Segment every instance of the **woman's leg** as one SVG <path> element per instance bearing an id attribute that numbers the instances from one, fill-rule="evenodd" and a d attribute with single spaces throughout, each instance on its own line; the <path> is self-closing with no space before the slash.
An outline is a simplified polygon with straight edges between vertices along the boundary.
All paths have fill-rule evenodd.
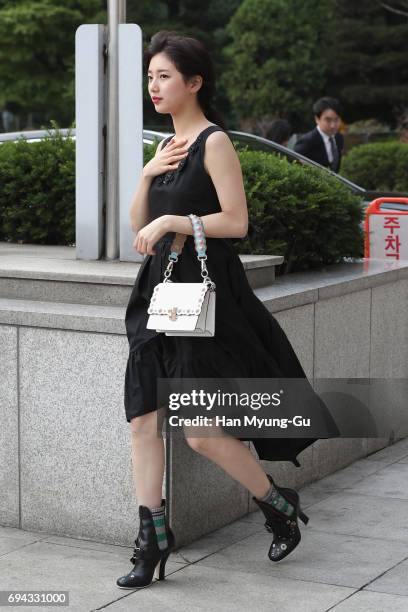
<path id="1" fill-rule="evenodd" d="M 211 426 L 211 434 L 208 430 L 205 435 L 198 436 L 210 428 L 202 427 L 188 427 L 184 426 L 186 440 L 190 447 L 197 452 L 213 461 L 227 472 L 232 477 L 248 489 L 255 497 L 260 498 L 264 497 L 269 490 L 271 485 L 261 465 L 253 455 L 248 447 L 242 441 L 227 435 L 221 427 Z"/>
<path id="2" fill-rule="evenodd" d="M 164 472 L 165 459 L 163 438 L 157 434 L 157 427 L 158 411 L 155 410 L 146 414 L 131 419 L 130 423 L 130 427 L 132 435 L 132 453 L 133 475 L 137 498 L 139 505 L 143 505 L 151 508 L 157 508 L 161 506 L 162 501 L 162 488 Z"/>
<path id="3" fill-rule="evenodd" d="M 135 541 L 135 546 L 131 560 L 134 565 L 133 569 L 127 574 L 118 578 L 116 583 L 120 588 L 127 589 L 142 588 L 151 584 L 155 573 L 158 580 L 163 580 L 165 576 L 165 565 L 168 557 L 175 545 L 174 535 L 166 521 L 165 514 L 165 504 L 162 505 L 162 489 L 165 459 L 164 452 L 164 441 L 157 428 L 158 411 L 154 410 L 146 414 L 132 418 L 130 422 L 130 426 L 132 437 L 132 456 L 134 480 L 139 507 L 139 531 Z"/>

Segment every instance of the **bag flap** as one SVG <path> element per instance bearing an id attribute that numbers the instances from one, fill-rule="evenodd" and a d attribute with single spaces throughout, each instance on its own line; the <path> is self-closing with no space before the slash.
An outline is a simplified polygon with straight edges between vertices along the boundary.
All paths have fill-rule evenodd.
<path id="1" fill-rule="evenodd" d="M 205 283 L 180 283 L 169 282 L 165 283 L 159 283 L 154 289 L 150 302 L 148 310 L 148 314 L 168 314 L 172 309 L 176 308 L 177 314 L 196 315 L 200 314 L 205 294 L 209 289 Z"/>

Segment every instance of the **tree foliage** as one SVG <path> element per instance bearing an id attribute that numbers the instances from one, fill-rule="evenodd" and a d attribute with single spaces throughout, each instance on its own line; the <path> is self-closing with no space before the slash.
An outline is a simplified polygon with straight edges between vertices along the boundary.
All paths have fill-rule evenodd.
<path id="1" fill-rule="evenodd" d="M 217 85 L 215 104 L 224 116 L 229 129 L 240 128 L 261 132 L 276 115 L 289 119 L 295 131 L 309 129 L 313 123 L 311 108 L 313 101 L 323 95 L 336 96 L 343 102 L 346 122 L 372 118 L 394 125 L 402 111 L 408 107 L 408 65 L 405 59 L 405 49 L 408 36 L 407 0 L 253 0 L 141 0 L 127 3 L 127 22 L 140 24 L 145 47 L 155 32 L 164 29 L 199 38 L 209 49 L 215 64 Z M 64 126 L 70 126 L 74 118 L 74 65 L 75 31 L 81 23 L 106 23 L 106 0 L 65 0 L 62 4 L 50 0 L 0 0 L 0 109 L 7 105 L 18 114 L 34 113 L 35 125 L 48 125 L 51 119 Z M 169 126 L 170 116 L 156 113 L 148 95 L 146 78 L 144 84 L 144 123 L 153 127 Z"/>
<path id="2" fill-rule="evenodd" d="M 0 108 L 6 105 L 21 113 L 34 113 L 44 125 L 54 118 L 60 125 L 69 126 L 74 119 L 75 47 L 75 30 L 83 23 L 107 23 L 106 0 L 66 0 L 62 3 L 57 3 L 52 0 L 0 0 Z M 223 46 L 225 37 L 225 26 L 241 0 L 213 0 L 209 2 L 202 0 L 191 1 L 171 0 L 156 2 L 128 2 L 126 21 L 130 23 L 138 23 L 142 28 L 144 46 L 148 43 L 153 33 L 161 29 L 174 30 L 184 35 L 196 36 L 205 43 L 212 52 L 218 75 L 222 72 L 223 59 L 219 50 Z M 145 122 L 162 123 L 169 118 L 160 116 L 155 112 L 147 93 L 147 79 L 144 86 L 145 102 Z M 220 86 L 218 105 L 228 111 L 227 93 Z"/>
<path id="3" fill-rule="evenodd" d="M 301 121 L 305 115 L 305 110 L 309 114 L 312 103 L 323 90 L 326 77 L 326 63 L 321 51 L 321 44 L 327 9 L 327 1 L 317 0 L 244 0 L 239 7 L 228 25 L 227 30 L 231 37 L 231 42 L 225 51 L 229 61 L 229 67 L 224 76 L 230 97 L 241 122 L 256 122 L 260 117 L 271 116 L 280 116 L 296 122 Z"/>
<path id="4" fill-rule="evenodd" d="M 82 22 L 97 23 L 105 20 L 102 0 L 66 0 L 62 3 L 57 3 L 52 0 L 16 0 L 9 2 L 2 1 L 0 5 L 0 107 L 8 104 L 24 112 L 35 112 L 46 121 L 55 118 L 61 123 L 66 125 L 71 123 L 74 117 L 74 64 L 75 30 Z"/>
<path id="5" fill-rule="evenodd" d="M 344 104 L 347 121 L 353 121 L 369 117 L 374 117 L 382 121 L 394 124 L 401 109 L 408 105 L 408 65 L 406 59 L 406 52 L 408 36 L 408 18 L 387 10 L 381 3 L 370 0 L 332 0 L 332 12 L 328 22 L 324 47 L 329 69 L 328 89 L 340 98 Z"/>

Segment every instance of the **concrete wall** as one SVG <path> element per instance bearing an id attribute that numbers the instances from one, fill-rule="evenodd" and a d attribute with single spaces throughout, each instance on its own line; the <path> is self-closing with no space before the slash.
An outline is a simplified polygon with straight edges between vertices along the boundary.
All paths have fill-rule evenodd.
<path id="1" fill-rule="evenodd" d="M 78 326 L 72 316 L 45 313 L 41 324 L 40 303 L 35 317 L 27 312 L 17 315 L 11 303 L 8 320 L 6 300 L 0 300 L 0 396 L 1 418 L 0 441 L 0 524 L 105 542 L 129 545 L 135 537 L 137 526 L 137 501 L 133 487 L 129 430 L 123 407 L 123 386 L 128 347 L 123 322 L 121 331 L 99 331 L 96 322 L 91 331 L 84 330 L 83 318 L 78 315 Z M 302 275 L 302 283 L 295 274 L 277 281 L 272 285 L 255 291 L 285 330 L 309 378 L 336 377 L 408 377 L 408 265 L 407 267 L 346 279 L 344 273 L 335 280 L 329 275 Z M 193 452 L 184 440 L 176 439 L 171 442 L 171 520 L 179 546 L 185 544 L 255 509 L 249 492 L 210 461 Z M 318 441 L 299 455 L 301 469 L 287 462 L 261 462 L 279 483 L 297 487 L 320 478 L 399 439 L 399 433 L 391 422 L 389 436 L 379 439 L 343 438 Z M 92 316 L 100 316 L 96 308 Z M 52 327 L 57 319 L 59 328 Z"/>

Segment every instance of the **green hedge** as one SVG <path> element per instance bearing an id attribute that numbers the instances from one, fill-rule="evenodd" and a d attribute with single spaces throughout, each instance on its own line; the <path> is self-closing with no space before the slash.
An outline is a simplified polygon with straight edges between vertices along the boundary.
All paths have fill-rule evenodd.
<path id="1" fill-rule="evenodd" d="M 361 224 L 363 214 L 360 200 L 337 180 L 327 173 L 313 167 L 290 163 L 285 159 L 268 153 L 245 150 L 238 152 L 242 168 L 250 218 L 248 237 L 231 242 L 239 253 L 284 255 L 285 260 L 278 270 L 280 274 L 340 262 L 345 257 L 363 257 L 363 238 Z M 75 143 L 70 139 L 65 139 L 56 134 L 39 143 L 18 142 L 0 144 L 0 240 L 28 243 L 75 245 Z M 156 144 L 144 147 L 144 163 L 151 158 L 156 148 Z"/>
<path id="2" fill-rule="evenodd" d="M 23 139 L 16 142 L 5 142 L 0 145 L 0 240 L 12 242 L 57 245 L 68 245 L 75 244 L 75 142 L 69 138 L 65 139 L 58 133 L 54 136 L 49 134 L 44 140 L 31 143 Z"/>
<path id="3" fill-rule="evenodd" d="M 250 221 L 247 238 L 236 243 L 240 253 L 284 255 L 284 262 L 277 273 L 284 273 L 321 267 L 326 264 L 339 263 L 346 257 L 363 257 L 363 235 L 361 225 L 363 214 L 361 200 L 352 194 L 345 186 L 332 176 L 325 172 L 313 167 L 289 162 L 286 158 L 282 158 L 263 152 L 244 151 L 239 153 L 248 205 Z"/>
<path id="4" fill-rule="evenodd" d="M 408 192 L 408 144 L 400 142 L 386 142 L 380 143 L 363 144 L 353 147 L 347 155 L 342 159 L 342 175 L 369 190 L 405 192 Z"/>

